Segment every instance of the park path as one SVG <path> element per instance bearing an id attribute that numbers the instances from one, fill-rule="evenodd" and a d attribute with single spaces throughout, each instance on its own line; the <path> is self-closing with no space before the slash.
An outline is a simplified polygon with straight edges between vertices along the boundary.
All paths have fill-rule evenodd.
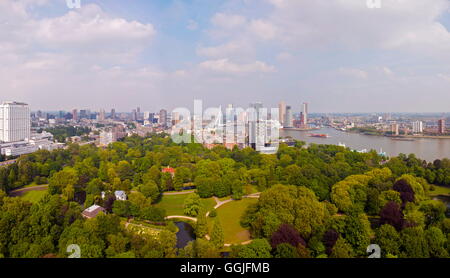
<path id="1" fill-rule="evenodd" d="M 30 187 L 22 188 L 17 189 L 10 191 L 9 196 L 12 197 L 22 196 L 24 194 L 31 191 L 42 191 L 47 189 L 48 188 L 48 184 L 46 185 L 42 185 Z"/>
<path id="2" fill-rule="evenodd" d="M 9 165 L 13 164 L 17 162 L 17 159 L 12 159 L 14 160 L 11 160 L 0 162 L 0 167 L 8 166 Z"/>
<path id="3" fill-rule="evenodd" d="M 190 191 L 174 192 L 165 192 L 162 194 L 168 196 L 173 195 L 183 195 L 188 194 L 195 193 L 195 190 L 188 190 Z"/>
<path id="4" fill-rule="evenodd" d="M 178 219 L 176 218 L 184 219 L 192 221 L 197 222 L 197 218 L 185 216 L 178 216 L 174 215 L 176 216 L 167 216 L 166 219 Z"/>

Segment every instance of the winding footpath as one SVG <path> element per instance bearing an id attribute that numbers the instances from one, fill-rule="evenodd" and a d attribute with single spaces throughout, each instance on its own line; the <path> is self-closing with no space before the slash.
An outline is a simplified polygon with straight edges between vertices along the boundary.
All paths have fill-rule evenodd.
<path id="1" fill-rule="evenodd" d="M 213 209 L 216 209 L 226 204 L 236 200 L 232 198 L 222 201 L 218 198 L 214 196 L 213 199 L 215 200 L 216 204 Z M 167 216 L 166 219 L 182 219 L 189 220 L 195 222 L 197 222 L 197 218 L 193 217 L 183 216 L 172 215 L 174 216 Z M 194 193 L 195 191 L 193 190 L 191 191 L 179 192 L 167 193 L 163 193 L 163 195 L 177 195 Z M 261 193 L 262 192 L 256 192 L 258 193 L 254 193 L 247 195 L 243 196 L 243 198 L 259 198 Z M 240 243 L 241 245 L 245 245 L 249 244 L 254 240 L 250 240 Z M 207 234 L 206 233 L 205 237 L 208 241 L 211 239 L 209 235 Z M 229 247 L 233 244 L 226 243 L 225 242 L 224 247 Z M 210 213 L 210 211 L 206 212 L 206 217 L 208 217 Z"/>

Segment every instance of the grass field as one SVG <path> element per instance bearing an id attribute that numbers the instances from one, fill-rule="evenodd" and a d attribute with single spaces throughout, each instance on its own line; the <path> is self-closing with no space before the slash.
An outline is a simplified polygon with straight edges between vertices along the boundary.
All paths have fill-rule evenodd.
<path id="1" fill-rule="evenodd" d="M 435 189 L 434 191 L 429 191 L 429 195 L 431 196 L 444 195 L 450 195 L 450 187 L 448 187 L 438 186 L 434 185 Z"/>
<path id="2" fill-rule="evenodd" d="M 250 198 L 246 198 L 239 201 L 235 201 L 225 204 L 217 209 L 217 216 L 221 223 L 224 232 L 225 238 L 225 243 L 236 244 L 244 242 L 250 240 L 250 235 L 248 231 L 240 225 L 240 220 L 242 215 L 248 206 L 257 202 L 257 199 Z M 214 222 L 214 218 L 209 218 L 210 231 Z"/>
<path id="3" fill-rule="evenodd" d="M 180 216 L 184 215 L 184 200 L 189 196 L 193 194 L 183 194 L 181 195 L 164 195 L 159 203 L 155 205 L 156 207 L 163 208 L 166 210 L 166 214 L 169 216 L 174 215 L 180 215 Z M 212 209 L 215 205 L 216 204 L 213 198 L 209 198 L 207 199 L 202 199 L 202 203 L 203 205 L 208 211 Z"/>
<path id="4" fill-rule="evenodd" d="M 29 201 L 32 203 L 36 203 L 44 197 L 47 192 L 47 190 L 42 190 L 44 191 L 30 191 L 21 196 L 22 199 Z"/>

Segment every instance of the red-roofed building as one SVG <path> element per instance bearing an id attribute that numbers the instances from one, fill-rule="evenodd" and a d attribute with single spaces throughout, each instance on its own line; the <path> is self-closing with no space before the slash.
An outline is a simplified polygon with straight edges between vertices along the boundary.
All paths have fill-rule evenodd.
<path id="1" fill-rule="evenodd" d="M 172 176 L 172 178 L 175 174 L 175 169 L 168 166 L 168 167 L 162 169 L 162 173 L 170 173 Z"/>

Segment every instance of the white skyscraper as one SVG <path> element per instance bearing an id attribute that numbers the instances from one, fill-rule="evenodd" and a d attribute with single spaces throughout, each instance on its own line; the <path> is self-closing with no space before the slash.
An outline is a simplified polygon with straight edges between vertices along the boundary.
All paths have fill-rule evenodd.
<path id="1" fill-rule="evenodd" d="M 0 141 L 5 142 L 15 142 L 30 139 L 31 131 L 31 124 L 30 109 L 28 105 L 24 103 L 14 102 L 9 101 L 3 102 L 0 106 Z"/>
<path id="2" fill-rule="evenodd" d="M 413 129 L 413 133 L 423 133 L 423 122 L 421 121 L 416 121 L 412 123 Z"/>

